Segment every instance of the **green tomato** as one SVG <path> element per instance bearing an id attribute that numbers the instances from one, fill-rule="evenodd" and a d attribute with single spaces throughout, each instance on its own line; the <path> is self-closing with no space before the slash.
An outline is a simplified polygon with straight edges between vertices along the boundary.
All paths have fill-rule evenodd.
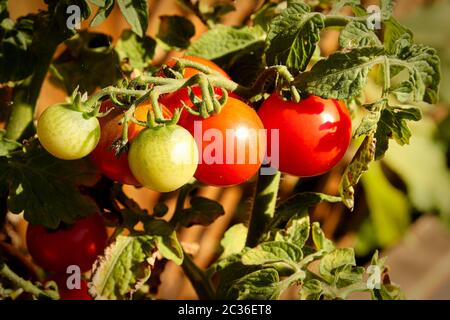
<path id="1" fill-rule="evenodd" d="M 37 132 L 39 140 L 42 145 L 49 153 L 58 158 L 65 160 L 71 160 L 83 158 L 87 155 L 95 148 L 99 141 L 100 137 L 100 125 L 98 119 L 94 117 L 86 118 L 82 112 L 72 109 L 70 104 L 56 104 L 47 108 L 42 114 L 37 123 Z"/>
<path id="2" fill-rule="evenodd" d="M 172 125 L 153 128 L 148 128 L 144 130 L 132 141 L 128 156 L 128 160 L 131 171 L 138 181 L 144 186 L 155 191 L 162 192 L 167 192 L 174 191 L 188 182 L 193 176 L 196 170 L 198 162 L 198 150 L 194 139 L 190 133 L 185 129 L 177 125 Z"/>

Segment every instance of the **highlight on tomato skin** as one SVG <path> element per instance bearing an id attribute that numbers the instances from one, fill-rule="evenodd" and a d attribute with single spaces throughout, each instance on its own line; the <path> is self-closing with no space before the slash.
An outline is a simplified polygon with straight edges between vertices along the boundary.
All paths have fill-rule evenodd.
<path id="1" fill-rule="evenodd" d="M 250 106 L 239 100 L 230 97 L 220 112 L 205 119 L 188 113 L 185 117 L 181 118 L 179 124 L 184 127 L 195 137 L 199 150 L 199 156 L 200 162 L 194 177 L 203 183 L 215 186 L 230 186 L 240 184 L 248 180 L 255 175 L 261 166 L 266 149 L 266 140 L 261 138 L 261 133 L 264 133 L 264 126 L 256 112 Z M 240 160 L 240 155 L 243 155 L 243 160 Z"/>
<path id="2" fill-rule="evenodd" d="M 344 102 L 332 99 L 326 99 L 316 96 L 310 96 L 297 103 L 285 100 L 275 92 L 264 102 L 258 112 L 265 127 L 269 132 L 274 129 L 279 129 L 279 150 L 278 159 L 280 171 L 291 175 L 307 177 L 320 175 L 332 169 L 343 157 L 349 146 L 351 139 L 352 125 L 350 116 Z M 271 147 L 271 134 L 267 136 L 268 144 L 268 155 L 273 158 Z"/>
<path id="3" fill-rule="evenodd" d="M 55 230 L 50 230 L 40 225 L 33 225 L 29 224 L 26 233 L 26 242 L 28 250 L 34 262 L 45 270 L 50 272 L 65 273 L 68 266 L 75 265 L 79 267 L 82 273 L 91 269 L 92 265 L 99 255 L 102 254 L 106 246 L 107 238 L 107 232 L 101 216 L 97 213 L 84 218 L 79 219 L 72 225 L 59 228 Z"/>
<path id="4" fill-rule="evenodd" d="M 124 152 L 117 157 L 111 147 L 114 141 L 122 138 L 123 126 L 120 122 L 123 118 L 123 110 L 115 109 L 106 116 L 99 119 L 101 130 L 101 136 L 97 146 L 90 155 L 90 159 L 94 164 L 104 175 L 112 180 L 117 181 L 123 184 L 134 185 L 139 185 L 138 181 L 133 175 L 128 164 L 128 152 Z M 147 112 L 152 109 L 150 102 L 145 102 L 137 107 L 135 113 L 135 119 L 142 121 L 146 121 L 147 117 Z M 144 128 L 144 127 L 130 121 L 128 125 L 128 139 L 130 143 Z M 110 99 L 102 103 L 101 111 L 105 112 L 114 106 Z M 163 116 L 166 118 L 172 118 L 172 113 L 166 107 L 162 105 Z"/>

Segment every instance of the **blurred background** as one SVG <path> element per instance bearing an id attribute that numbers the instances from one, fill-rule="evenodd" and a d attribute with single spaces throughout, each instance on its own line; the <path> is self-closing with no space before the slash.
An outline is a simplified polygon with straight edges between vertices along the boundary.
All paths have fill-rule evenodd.
<path id="1" fill-rule="evenodd" d="M 355 211 L 349 212 L 343 205 L 322 204 L 311 211 L 311 220 L 320 222 L 326 234 L 340 245 L 354 247 L 360 263 L 367 263 L 376 248 L 389 257 L 387 263 L 390 267 L 391 280 L 401 286 L 408 299 L 450 299 L 450 108 L 450 1 L 412 0 L 398 0 L 395 9 L 395 16 L 414 32 L 416 42 L 432 46 L 438 50 L 442 64 L 441 103 L 435 106 L 423 107 L 424 119 L 417 123 L 411 123 L 413 134 L 410 145 L 401 147 L 392 141 L 385 158 L 373 164 L 357 188 Z M 248 198 L 252 190 L 252 184 L 237 187 L 225 188 L 206 187 L 199 190 L 200 195 L 220 201 L 227 213 L 207 228 L 196 226 L 180 231 L 180 240 L 195 253 L 195 262 L 206 268 L 220 253 L 219 242 L 225 232 L 231 225 L 245 221 L 248 214 Z M 279 196 L 281 200 L 298 191 L 311 190 L 337 195 L 341 174 L 355 150 L 351 148 L 341 164 L 327 174 L 319 177 L 300 179 L 284 175 Z M 158 297 L 162 299 L 196 299 L 196 294 L 178 266 L 168 263 L 162 274 Z M 150 18 L 147 34 L 154 37 L 157 33 L 160 15 L 187 14 L 180 9 L 175 0 L 149 0 Z M 175 205 L 176 194 L 159 194 L 148 190 L 126 187 L 126 192 L 151 212 L 157 201 L 165 201 L 172 209 Z M 109 34 L 115 42 L 128 25 L 116 9 L 105 22 L 92 30 Z M 66 93 L 47 80 L 44 85 L 38 103 L 38 114 L 47 106 L 65 99 Z M 237 10 L 226 15 L 223 23 L 238 26 L 260 1 L 256 0 L 236 0 Z M 8 3 L 13 18 L 45 8 L 42 0 L 15 0 Z M 324 33 L 320 44 L 323 55 L 328 55 L 337 49 L 337 30 Z M 13 220 L 17 230 L 16 245 L 23 248 L 26 222 L 14 215 Z M 167 52 L 159 48 L 154 63 L 159 65 L 172 55 L 182 55 L 182 52 Z M 205 31 L 206 27 L 194 16 L 188 16 L 196 27 L 195 40 Z M 366 92 L 367 98 L 379 89 L 369 82 Z M 294 298 L 295 291 L 285 293 L 284 298 Z M 378 1 L 365 1 L 366 5 Z M 62 45 L 57 55 L 65 49 Z"/>

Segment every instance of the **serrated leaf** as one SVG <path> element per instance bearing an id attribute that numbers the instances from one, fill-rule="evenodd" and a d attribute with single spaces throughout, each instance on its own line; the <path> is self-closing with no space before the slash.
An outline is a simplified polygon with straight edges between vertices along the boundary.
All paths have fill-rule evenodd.
<path id="1" fill-rule="evenodd" d="M 51 81 L 55 84 L 64 88 L 69 95 L 78 87 L 81 92 L 93 93 L 99 87 L 104 87 L 114 84 L 116 80 L 122 77 L 119 68 L 119 60 L 116 52 L 112 47 L 112 39 L 108 36 L 104 34 L 81 31 L 74 37 L 66 42 L 67 47 L 65 51 L 56 58 L 53 62 L 50 70 L 52 74 Z"/>
<path id="2" fill-rule="evenodd" d="M 137 69 L 143 71 L 151 65 L 155 52 L 156 45 L 156 41 L 150 37 L 146 36 L 142 37 L 139 37 L 134 33 L 130 30 L 124 30 L 121 35 L 121 36 L 116 45 L 115 50 L 118 55 L 119 61 L 124 61 L 124 59 L 127 59 L 127 64 L 131 65 L 131 69 Z"/>
<path id="3" fill-rule="evenodd" d="M 226 231 L 220 243 L 220 244 L 223 249 L 221 256 L 219 259 L 224 258 L 233 254 L 240 253 L 244 249 L 247 235 L 247 228 L 244 224 L 240 223 L 234 225 Z"/>
<path id="4" fill-rule="evenodd" d="M 138 36 L 143 37 L 147 31 L 148 23 L 148 0 L 116 0 L 122 13 L 126 20 L 130 25 L 132 29 Z"/>
<path id="5" fill-rule="evenodd" d="M 152 237 L 143 235 L 137 236 L 125 236 L 121 235 L 117 237 L 115 242 L 107 248 L 104 255 L 97 260 L 94 266 L 92 280 L 89 291 L 96 299 L 129 299 L 134 292 L 150 277 L 151 272 L 151 268 L 154 264 L 154 257 L 152 257 L 155 249 Z"/>
<path id="6" fill-rule="evenodd" d="M 187 51 L 187 55 L 200 56 L 212 60 L 220 58 L 232 53 L 239 52 L 253 46 L 258 43 L 263 43 L 264 39 L 263 38 L 264 34 L 259 28 L 249 27 L 236 27 L 220 25 L 202 34 L 202 36 L 196 41 L 191 44 Z"/>
<path id="7" fill-rule="evenodd" d="M 397 21 L 395 18 L 391 17 L 391 18 L 384 22 L 384 34 L 383 32 L 384 45 L 387 53 L 392 54 L 396 51 L 396 43 L 400 38 L 406 34 L 412 36 L 412 32 Z"/>
<path id="8" fill-rule="evenodd" d="M 303 71 L 306 67 L 315 50 L 317 42 L 319 41 L 319 33 L 324 27 L 323 15 L 315 12 L 310 12 L 310 7 L 301 1 L 295 0 L 290 0 L 286 9 L 279 16 L 275 17 L 271 23 L 267 37 L 268 46 L 266 52 L 266 60 L 268 65 L 276 65 L 280 64 L 299 71 Z"/>
<path id="9" fill-rule="evenodd" d="M 398 144 L 403 145 L 408 144 L 412 134 L 408 126 L 407 121 L 419 121 L 422 117 L 420 109 L 416 107 L 389 107 L 382 110 L 375 137 L 377 141 L 376 146 L 375 159 L 379 159 L 383 157 L 388 148 L 389 140 L 392 137 Z"/>
<path id="10" fill-rule="evenodd" d="M 254 26 L 260 26 L 264 31 L 268 31 L 271 23 L 274 18 L 280 14 L 285 10 L 287 6 L 287 2 L 283 2 L 277 3 L 270 2 L 263 5 L 259 10 L 252 14 L 251 18 Z"/>
<path id="11" fill-rule="evenodd" d="M 175 230 L 168 236 L 156 236 L 156 244 L 160 254 L 165 258 L 174 262 L 175 264 L 180 265 L 182 264 L 184 258 L 184 254 L 181 245 L 178 241 Z"/>
<path id="12" fill-rule="evenodd" d="M 302 248 L 309 236 L 310 230 L 310 220 L 308 215 L 300 215 L 296 216 L 293 216 L 288 222 L 285 228 L 276 232 L 274 241 L 283 241 L 292 243 Z"/>
<path id="13" fill-rule="evenodd" d="M 323 250 L 326 252 L 330 252 L 335 249 L 335 247 L 332 241 L 326 238 L 324 233 L 320 227 L 319 223 L 315 221 L 312 225 L 312 236 L 313 242 L 318 252 L 319 251 Z"/>
<path id="14" fill-rule="evenodd" d="M 301 287 L 299 291 L 299 296 L 300 300 L 320 300 L 323 295 L 322 283 L 318 280 L 314 279 L 313 279 L 306 281 Z"/>
<path id="15" fill-rule="evenodd" d="M 195 27 L 193 23 L 185 17 L 181 16 L 172 16 L 164 15 L 159 17 L 160 19 L 160 24 L 159 29 L 157 34 L 157 38 L 169 48 L 181 49 L 185 49 L 189 47 L 190 43 L 190 39 L 194 36 L 195 32 Z"/>
<path id="16" fill-rule="evenodd" d="M 265 242 L 245 252 L 242 256 L 242 263 L 245 265 L 268 265 L 273 264 L 279 262 L 284 262 L 289 265 L 293 266 L 302 259 L 303 255 L 302 251 L 300 247 L 292 243 L 279 241 L 273 241 L 269 242 Z"/>
<path id="17" fill-rule="evenodd" d="M 99 25 L 109 16 L 113 9 L 115 4 L 114 0 L 106 0 L 96 1 L 90 0 L 93 4 L 99 7 L 97 12 L 92 20 L 91 21 L 89 26 L 94 27 Z"/>
<path id="18" fill-rule="evenodd" d="M 353 49 L 363 47 L 376 47 L 382 45 L 376 34 L 371 30 L 367 27 L 367 23 L 356 21 L 352 21 L 347 24 L 341 32 L 339 38 L 339 43 L 342 48 Z"/>
<path id="19" fill-rule="evenodd" d="M 33 224 L 39 224 L 49 228 L 57 228 L 61 222 L 72 224 L 77 218 L 86 216 L 99 211 L 93 199 L 80 193 L 79 186 L 93 186 L 100 177 L 99 172 L 92 166 L 88 160 L 65 161 L 54 158 L 38 145 L 33 145 L 27 149 L 26 153 L 14 155 L 11 159 L 0 159 L 0 181 L 7 181 L 9 186 L 8 195 L 8 207 L 11 212 L 17 214 L 23 211 L 25 219 Z"/>
<path id="20" fill-rule="evenodd" d="M 440 74 L 440 60 L 435 49 L 425 45 L 413 44 L 411 35 L 406 34 L 395 42 L 394 56 L 403 61 L 401 65 L 407 69 L 409 73 L 409 81 L 413 89 L 413 97 L 414 101 L 424 101 L 430 103 L 436 103 L 439 95 Z"/>
<path id="21" fill-rule="evenodd" d="M 302 74 L 296 82 L 297 87 L 305 93 L 338 99 L 347 99 L 359 96 L 366 83 L 369 70 L 372 66 L 381 61 L 381 56 L 382 58 L 385 50 L 381 47 L 367 47 L 355 49 L 348 53 L 338 52 L 334 53 L 327 59 L 321 60 L 315 64 L 311 70 Z"/>
<path id="22" fill-rule="evenodd" d="M 336 248 L 336 249 L 328 253 L 321 259 L 319 267 L 320 274 L 331 284 L 335 278 L 336 272 L 340 270 L 339 268 L 347 265 L 351 266 L 355 266 L 356 264 L 355 260 L 354 251 L 352 248 Z"/>
<path id="23" fill-rule="evenodd" d="M 178 222 L 185 227 L 189 227 L 193 225 L 201 225 L 205 226 L 209 225 L 225 213 L 223 208 L 221 204 L 213 200 L 202 197 L 193 197 L 190 201 L 191 208 L 183 209 L 182 215 L 180 214 Z"/>
<path id="24" fill-rule="evenodd" d="M 332 196 L 321 193 L 307 192 L 296 194 L 290 197 L 281 203 L 276 209 L 274 217 L 266 227 L 267 231 L 273 230 L 286 223 L 294 216 L 298 218 L 307 214 L 306 208 L 307 209 L 319 203 L 324 201 L 332 203 L 337 203 L 343 200 L 339 197 Z"/>
<path id="25" fill-rule="evenodd" d="M 269 268 L 268 269 L 264 269 L 253 272 L 241 278 L 232 284 L 229 290 L 229 298 L 241 300 L 273 300 L 278 298 L 281 292 L 278 273 L 275 269 Z"/>
<path id="26" fill-rule="evenodd" d="M 375 133 L 381 116 L 381 111 L 387 103 L 387 101 L 383 99 L 369 105 L 365 105 L 366 108 L 369 109 L 369 113 L 362 119 L 360 124 L 356 130 L 354 134 L 354 139 L 361 136 Z"/>
<path id="27" fill-rule="evenodd" d="M 373 135 L 367 135 L 352 160 L 345 170 L 341 181 L 339 189 L 343 202 L 348 208 L 353 209 L 354 205 L 354 188 L 358 183 L 363 173 L 367 171 L 370 163 L 374 160 L 375 154 L 376 145 L 377 141 L 374 139 Z"/>

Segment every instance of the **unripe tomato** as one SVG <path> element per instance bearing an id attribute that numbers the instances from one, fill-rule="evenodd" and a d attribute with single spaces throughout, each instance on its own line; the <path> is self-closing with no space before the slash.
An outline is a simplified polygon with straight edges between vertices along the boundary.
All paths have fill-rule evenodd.
<path id="1" fill-rule="evenodd" d="M 139 184 L 129 168 L 128 161 L 128 152 L 122 153 L 118 159 L 111 147 L 112 143 L 118 139 L 122 139 L 123 124 L 119 124 L 123 117 L 123 112 L 119 109 L 115 109 L 106 116 L 99 119 L 101 128 L 101 137 L 97 146 L 91 154 L 92 161 L 106 177 L 124 184 L 135 185 Z M 137 106 L 135 113 L 135 118 L 141 121 L 146 121 L 148 111 L 152 109 L 150 102 Z M 128 140 L 131 142 L 144 127 L 130 121 L 128 125 Z M 113 103 L 108 100 L 101 105 L 101 111 L 104 112 L 114 107 Z M 172 114 L 168 109 L 162 106 L 163 114 L 165 118 L 171 118 Z"/>
<path id="2" fill-rule="evenodd" d="M 96 259 L 103 251 L 106 245 L 107 237 L 106 229 L 101 218 L 97 213 L 86 218 L 79 219 L 72 225 L 68 227 L 63 227 L 56 230 L 51 230 L 39 225 L 28 225 L 26 236 L 26 241 L 29 252 L 35 262 L 45 270 L 61 273 L 65 273 L 68 266 L 73 265 L 79 266 L 82 272 L 88 271 Z"/>
<path id="3" fill-rule="evenodd" d="M 316 96 L 310 96 L 298 103 L 283 100 L 278 94 L 274 93 L 264 102 L 258 112 L 265 127 L 268 131 L 268 156 L 273 157 L 271 146 L 271 129 L 279 129 L 279 170 L 286 173 L 297 176 L 315 176 L 325 173 L 335 166 L 343 157 L 350 144 L 351 136 L 351 119 L 345 104 L 341 101 L 330 99 L 326 99 Z"/>
<path id="4" fill-rule="evenodd" d="M 40 117 L 37 124 L 37 132 L 39 140 L 44 148 L 55 157 L 65 160 L 72 160 L 82 158 L 90 153 L 96 146 L 100 138 L 100 127 L 99 122 L 96 117 L 85 118 L 82 112 L 72 109 L 70 104 L 56 104 L 47 108 Z"/>
<path id="5" fill-rule="evenodd" d="M 199 147 L 201 163 L 199 163 L 195 176 L 200 181 L 206 184 L 218 186 L 228 186 L 242 183 L 249 179 L 257 172 L 261 165 L 266 149 L 265 140 L 262 136 L 264 128 L 262 123 L 256 112 L 244 102 L 230 97 L 220 112 L 205 119 L 188 113 L 184 118 L 180 119 L 179 124 L 187 129 L 195 138 Z"/>
<path id="6" fill-rule="evenodd" d="M 144 186 L 155 191 L 162 192 L 169 192 L 177 189 L 187 183 L 192 177 L 197 167 L 198 157 L 198 151 L 195 141 L 189 132 L 177 125 L 170 125 L 153 128 L 148 128 L 142 131 L 132 142 L 129 153 L 129 165 L 133 174 L 140 183 Z"/>

